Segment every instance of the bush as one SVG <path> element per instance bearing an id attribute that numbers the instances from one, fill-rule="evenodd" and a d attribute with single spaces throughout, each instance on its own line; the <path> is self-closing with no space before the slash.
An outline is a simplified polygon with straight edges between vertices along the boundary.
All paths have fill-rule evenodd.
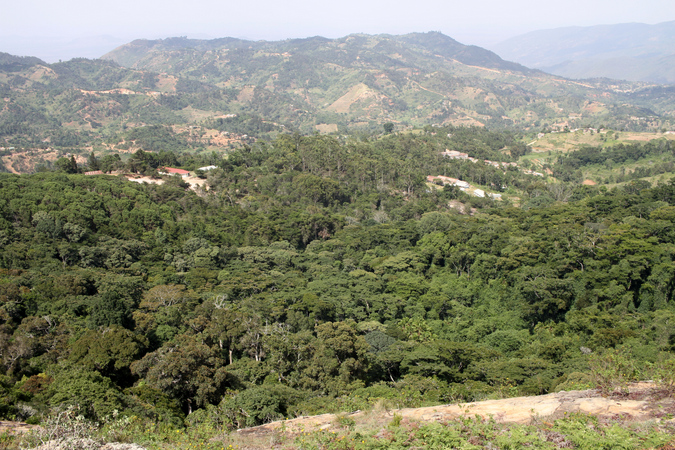
<path id="1" fill-rule="evenodd" d="M 22 437 L 20 443 L 20 448 L 24 449 L 45 446 L 49 443 L 49 448 L 75 448 L 83 450 L 96 449 L 100 448 L 100 443 L 95 437 L 97 431 L 97 427 L 82 416 L 78 408 L 74 406 L 56 409 L 54 413 L 47 417 L 42 423 L 40 427 L 34 429 Z"/>
<path id="2" fill-rule="evenodd" d="M 638 381 L 639 377 L 639 371 L 635 361 L 628 352 L 623 349 L 607 349 L 603 353 L 591 355 L 589 362 L 591 370 L 591 379 L 593 384 L 604 394 L 608 394 L 616 390 L 620 390 L 626 392 L 630 382 Z"/>
<path id="3" fill-rule="evenodd" d="M 301 394 L 294 389 L 283 385 L 276 384 L 274 385 L 264 385 L 252 387 L 223 400 L 220 405 L 225 416 L 229 419 L 230 423 L 238 428 L 249 427 L 281 419 L 287 416 L 289 408 L 300 400 Z"/>
<path id="4" fill-rule="evenodd" d="M 113 411 L 124 409 L 122 393 L 118 390 L 108 378 L 101 376 L 98 372 L 79 369 L 67 369 L 56 375 L 53 383 L 49 386 L 48 391 L 52 395 L 49 402 L 52 406 L 77 408 L 78 414 L 92 420 L 100 420 L 105 417 L 112 415 Z"/>

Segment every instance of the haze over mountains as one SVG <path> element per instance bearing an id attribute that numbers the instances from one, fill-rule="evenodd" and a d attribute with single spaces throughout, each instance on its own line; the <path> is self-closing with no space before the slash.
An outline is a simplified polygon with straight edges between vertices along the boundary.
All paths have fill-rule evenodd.
<path id="1" fill-rule="evenodd" d="M 75 58 L 81 58 L 96 59 L 113 48 L 128 42 L 128 39 L 105 35 L 96 36 L 70 37 L 36 36 L 29 37 L 21 36 L 8 36 L 0 37 L 0 51 L 16 55 L 37 57 L 49 63 L 55 63 L 61 61 L 65 61 Z"/>
<path id="2" fill-rule="evenodd" d="M 515 61 L 527 66 L 565 77 L 578 79 L 602 77 L 624 80 L 663 83 L 675 83 L 675 20 L 654 25 L 631 23 L 585 27 L 569 27 L 535 31 L 509 39 L 499 44 L 490 47 L 504 59 Z"/>

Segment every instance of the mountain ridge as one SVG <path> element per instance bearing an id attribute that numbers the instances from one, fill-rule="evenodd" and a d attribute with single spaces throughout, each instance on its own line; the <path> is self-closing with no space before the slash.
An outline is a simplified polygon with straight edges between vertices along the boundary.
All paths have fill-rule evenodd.
<path id="1" fill-rule="evenodd" d="M 100 59 L 109 59 L 115 61 L 124 66 L 133 67 L 139 60 L 130 61 L 123 52 L 137 48 L 145 48 L 151 51 L 162 51 L 194 49 L 200 51 L 219 50 L 227 48 L 242 48 L 246 47 L 257 49 L 276 47 L 288 50 L 293 47 L 297 50 L 302 50 L 306 45 L 318 42 L 323 43 L 343 43 L 352 38 L 384 38 L 399 42 L 403 42 L 430 50 L 440 51 L 443 56 L 456 58 L 460 62 L 467 64 L 483 64 L 487 62 L 490 68 L 503 68 L 528 72 L 530 69 L 515 63 L 505 61 L 492 51 L 476 46 L 462 44 L 452 38 L 441 33 L 432 31 L 424 33 L 411 33 L 403 35 L 392 35 L 388 34 L 370 35 L 358 33 L 335 39 L 325 38 L 321 36 L 275 41 L 252 41 L 229 37 L 219 38 L 209 40 L 197 39 L 189 39 L 185 37 L 172 37 L 154 40 L 138 39 L 123 45 L 103 55 Z"/>
<path id="2" fill-rule="evenodd" d="M 164 73 L 238 91 L 237 99 L 252 99 L 255 104 L 264 96 L 267 106 L 255 112 L 276 121 L 295 123 L 309 115 L 316 118 L 312 126 L 324 123 L 338 128 L 346 124 L 394 121 L 406 124 L 450 123 L 457 124 L 503 126 L 527 123 L 535 127 L 569 122 L 569 116 L 554 118 L 573 105 L 575 117 L 589 114 L 578 111 L 584 101 L 589 102 L 642 88 L 635 85 L 616 89 L 607 81 L 579 84 L 506 60 L 490 50 L 462 44 L 438 31 L 395 36 L 386 34 L 375 35 L 355 34 L 331 40 L 320 36 L 282 41 L 249 41 L 233 38 L 201 40 L 182 37 L 159 40 L 137 40 L 117 48 L 103 57 L 133 69 Z M 269 116 L 271 106 L 279 103 L 293 104 L 292 114 L 286 106 Z M 630 117 L 644 117 L 643 109 L 649 106 L 643 103 Z M 619 104 L 633 103 L 624 97 Z M 615 108 L 606 121 L 617 112 Z"/>

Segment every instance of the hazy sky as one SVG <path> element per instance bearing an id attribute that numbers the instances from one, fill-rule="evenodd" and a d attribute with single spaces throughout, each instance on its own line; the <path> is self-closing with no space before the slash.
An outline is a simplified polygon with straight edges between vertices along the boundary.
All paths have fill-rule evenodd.
<path id="1" fill-rule="evenodd" d="M 175 36 L 210 38 L 230 36 L 258 40 L 275 40 L 319 35 L 331 38 L 340 37 L 352 33 L 383 33 L 398 34 L 416 31 L 440 31 L 464 43 L 485 46 L 533 30 L 558 27 L 639 22 L 651 24 L 675 20 L 675 0 L 568 0 L 561 2 L 547 2 L 540 0 L 475 0 L 471 1 L 439 0 L 340 0 L 334 1 L 280 0 L 116 0 L 24 0 L 20 1 L 0 0 L 3 21 L 0 30 L 0 51 L 16 54 L 38 56 L 50 62 L 76 56 L 97 57 L 120 44 L 136 38 L 161 38 Z"/>

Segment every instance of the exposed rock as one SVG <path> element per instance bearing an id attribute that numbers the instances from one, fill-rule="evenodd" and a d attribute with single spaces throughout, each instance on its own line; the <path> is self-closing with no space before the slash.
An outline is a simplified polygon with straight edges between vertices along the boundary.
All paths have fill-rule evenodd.
<path id="1" fill-rule="evenodd" d="M 396 415 L 404 419 L 425 422 L 431 421 L 442 422 L 453 420 L 463 416 L 492 418 L 499 423 L 514 423 L 527 424 L 541 419 L 553 420 L 572 413 L 580 413 L 592 415 L 602 418 L 623 419 L 637 422 L 651 420 L 670 420 L 675 409 L 675 400 L 670 392 L 659 390 L 655 385 L 648 383 L 636 383 L 626 392 L 603 397 L 598 390 L 593 390 L 561 392 L 538 396 L 512 398 L 418 408 L 410 408 L 365 412 L 357 412 L 347 415 L 357 423 L 361 420 L 388 422 Z M 338 427 L 338 415 L 331 414 L 308 417 L 302 417 L 290 420 L 274 422 L 256 427 L 238 430 L 239 434 L 263 434 L 282 431 L 286 434 L 294 434 L 319 430 L 327 430 Z"/>
<path id="2" fill-rule="evenodd" d="M 136 444 L 120 443 L 108 443 L 100 448 L 100 450 L 145 450 L 144 448 Z"/>
<path id="3" fill-rule="evenodd" d="M 90 439 L 76 438 L 70 439 L 66 438 L 47 442 L 47 443 L 36 447 L 36 450 L 98 450 L 102 446 L 95 441 Z"/>
<path id="4" fill-rule="evenodd" d="M 112 443 L 102 444 L 90 439 L 62 439 L 64 440 L 51 441 L 36 448 L 36 450 L 145 450 L 144 448 L 136 444 L 120 443 Z"/>

